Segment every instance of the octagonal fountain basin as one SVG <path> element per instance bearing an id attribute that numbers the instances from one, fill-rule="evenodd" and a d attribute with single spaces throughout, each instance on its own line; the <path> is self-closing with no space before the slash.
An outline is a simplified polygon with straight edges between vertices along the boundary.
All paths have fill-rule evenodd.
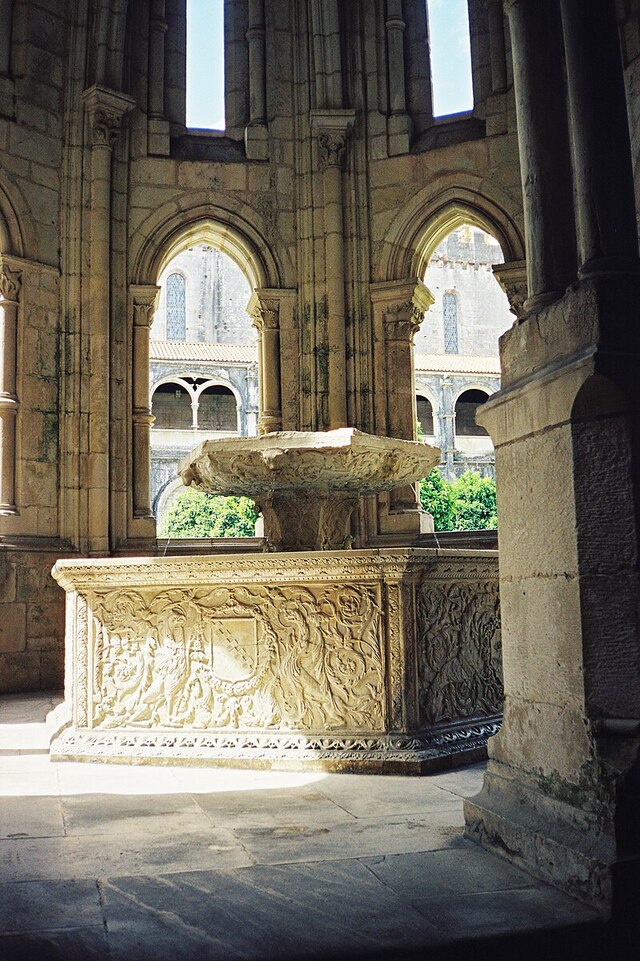
<path id="1" fill-rule="evenodd" d="M 184 484 L 208 493 L 247 496 L 255 501 L 264 518 L 265 531 L 270 547 L 275 550 L 325 550 L 344 549 L 351 546 L 350 519 L 360 497 L 405 486 L 426 476 L 440 461 L 440 450 L 424 443 L 366 434 L 352 427 L 323 432 L 274 432 L 257 437 L 239 437 L 205 441 L 181 462 L 180 473 Z"/>

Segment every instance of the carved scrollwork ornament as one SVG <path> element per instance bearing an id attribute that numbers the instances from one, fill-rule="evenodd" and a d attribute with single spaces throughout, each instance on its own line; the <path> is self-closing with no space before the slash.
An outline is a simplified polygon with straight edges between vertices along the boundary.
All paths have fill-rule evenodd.
<path id="1" fill-rule="evenodd" d="M 3 300 L 15 303 L 18 303 L 22 280 L 22 270 L 12 270 L 5 262 L 0 265 L 0 295 Z"/>
<path id="2" fill-rule="evenodd" d="M 137 327 L 151 327 L 153 322 L 156 306 L 155 300 L 151 303 L 141 303 L 137 302 L 133 304 L 134 316 L 134 325 Z"/>
<path id="3" fill-rule="evenodd" d="M 322 162 L 325 167 L 338 167 L 342 169 L 346 157 L 347 139 L 345 132 L 341 131 L 326 131 L 320 133 L 318 137 L 318 143 Z"/>
<path id="4" fill-rule="evenodd" d="M 121 125 L 122 115 L 102 108 L 98 108 L 90 114 L 90 130 L 91 142 L 93 146 L 106 146 L 112 149 L 117 142 L 121 129 Z"/>

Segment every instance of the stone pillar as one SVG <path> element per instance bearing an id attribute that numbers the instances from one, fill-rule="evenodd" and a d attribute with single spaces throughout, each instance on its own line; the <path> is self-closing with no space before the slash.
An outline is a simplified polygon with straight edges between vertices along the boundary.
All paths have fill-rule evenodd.
<path id="1" fill-rule="evenodd" d="M 87 325 L 87 340 L 89 353 L 88 408 L 89 429 L 86 486 L 88 499 L 86 528 L 87 548 L 90 553 L 103 553 L 109 551 L 109 516 L 110 488 L 109 465 L 110 430 L 110 337 L 111 179 L 112 151 L 120 132 L 124 115 L 136 104 L 131 98 L 101 87 L 94 86 L 85 91 L 84 98 L 90 145 L 90 198 L 86 285 Z"/>
<path id="2" fill-rule="evenodd" d="M 640 802 L 640 590 L 638 580 L 640 497 L 639 391 L 640 329 L 636 321 L 640 294 L 636 238 L 629 236 L 627 219 L 621 214 L 619 235 L 603 210 L 611 191 L 603 172 L 614 170 L 622 204 L 634 204 L 627 157 L 608 157 L 609 145 L 595 145 L 594 114 L 602 103 L 616 118 L 625 113 L 621 64 L 591 62 L 601 39 L 592 33 L 600 25 L 603 59 L 614 58 L 604 10 L 610 4 L 590 2 L 563 6 L 565 28 L 578 31 L 569 43 L 567 69 L 574 156 L 579 159 L 588 142 L 594 150 L 575 195 L 582 276 L 559 301 L 528 315 L 501 337 L 502 387 L 478 413 L 496 448 L 505 701 L 503 729 L 489 744 L 489 761 L 482 792 L 464 804 L 468 836 L 573 895 L 615 914 L 626 909 L 621 892 L 640 891 L 640 834 L 636 823 Z M 536 257 L 536 245 L 552 235 L 557 213 L 541 204 L 539 229 L 527 231 L 527 258 Z M 540 40 L 540 25 L 534 17 L 514 33 L 514 64 L 525 47 Z M 603 99 L 592 103 L 581 64 L 607 86 Z M 525 74 L 517 108 L 539 94 L 540 77 Z M 611 149 L 629 154 L 629 148 L 617 134 Z M 544 3 L 537 15 L 543 22 L 550 11 Z M 573 18 L 586 17 L 584 32 Z M 538 123 L 545 108 L 548 101 L 538 105 Z M 585 183 L 589 183 L 594 196 L 585 195 Z M 603 117 L 602 137 L 609 127 Z"/>
<path id="3" fill-rule="evenodd" d="M 16 455 L 16 424 L 19 402 L 16 393 L 16 370 L 17 324 L 22 271 L 18 269 L 13 269 L 4 257 L 0 257 L 0 512 L 3 516 L 17 514 L 15 483 Z"/>
<path id="4" fill-rule="evenodd" d="M 246 420 L 247 436 L 255 436 L 258 432 L 258 415 L 259 411 L 258 390 L 258 372 L 257 365 L 252 364 L 247 367 L 246 392 L 247 397 Z"/>
<path id="5" fill-rule="evenodd" d="M 444 375 L 442 379 L 442 437 L 441 448 L 446 478 L 451 482 L 454 478 L 455 440 L 455 419 L 454 386 L 450 375 Z"/>
<path id="6" fill-rule="evenodd" d="M 160 288 L 154 285 L 135 285 L 130 288 L 133 338 L 132 344 L 133 366 L 132 455 L 133 521 L 142 518 L 152 518 L 150 474 L 151 439 L 151 430 L 154 420 L 150 405 L 149 366 L 149 349 L 150 331 L 160 294 Z"/>
<path id="7" fill-rule="evenodd" d="M 507 70 L 504 27 L 504 18 L 502 0 L 486 0 L 487 15 L 489 32 L 491 71 L 491 94 L 503 93 L 507 87 Z"/>
<path id="8" fill-rule="evenodd" d="M 249 123 L 245 130 L 245 146 L 248 159 L 257 160 L 268 160 L 268 133 L 266 119 L 266 83 L 265 60 L 265 19 L 264 0 L 249 0 L 249 24 L 246 36 L 249 47 Z"/>
<path id="9" fill-rule="evenodd" d="M 148 112 L 150 117 L 160 119 L 164 118 L 165 57 L 165 36 L 167 29 L 167 24 L 165 18 L 165 0 L 152 0 L 149 25 L 149 58 L 148 81 Z"/>
<path id="10" fill-rule="evenodd" d="M 408 152 L 410 142 L 410 123 L 406 108 L 406 84 L 404 46 L 405 21 L 403 17 L 402 0 L 387 0 L 386 28 L 388 67 L 388 92 L 390 115 L 388 121 L 388 149 L 391 156 Z"/>
<path id="11" fill-rule="evenodd" d="M 376 413 L 376 432 L 407 440 L 416 440 L 416 402 L 413 339 L 424 318 L 424 314 L 434 302 L 433 296 L 423 283 L 411 280 L 390 282 L 371 285 L 371 294 L 378 347 L 382 354 L 377 365 L 376 393 L 384 391 L 384 412 L 379 405 Z M 434 528 L 428 523 L 430 515 L 420 511 L 416 489 L 410 485 L 393 491 L 379 499 L 382 509 L 378 521 L 379 533 L 424 532 Z"/>
<path id="12" fill-rule="evenodd" d="M 247 308 L 258 334 L 260 412 L 258 422 L 258 433 L 263 434 L 282 429 L 281 378 L 280 349 L 280 328 L 279 317 L 280 305 L 276 290 L 272 291 L 263 288 L 255 291 Z"/>
<path id="13" fill-rule="evenodd" d="M 311 122 L 318 135 L 318 146 L 323 172 L 323 187 L 325 238 L 325 260 L 327 305 L 328 423 L 325 427 L 332 429 L 348 426 L 347 401 L 346 366 L 345 296 L 345 250 L 343 204 L 343 166 L 347 150 L 348 137 L 354 118 L 353 111 L 312 111 Z"/>
<path id="14" fill-rule="evenodd" d="M 560 0 L 567 64 L 572 154 L 574 174 L 578 255 L 580 275 L 586 277 L 609 271 L 617 272 L 636 268 L 637 232 L 630 147 L 619 31 L 613 2 L 601 0 Z"/>
<path id="15" fill-rule="evenodd" d="M 561 23 L 556 0 L 505 0 L 511 30 L 518 137 L 524 203 L 529 297 L 526 306 L 528 311 L 556 301 L 576 278 L 575 238 L 573 215 L 573 191 L 568 134 Z"/>
<path id="16" fill-rule="evenodd" d="M 8 76 L 10 72 L 11 47 L 13 9 L 13 0 L 0 0 L 0 75 Z"/>

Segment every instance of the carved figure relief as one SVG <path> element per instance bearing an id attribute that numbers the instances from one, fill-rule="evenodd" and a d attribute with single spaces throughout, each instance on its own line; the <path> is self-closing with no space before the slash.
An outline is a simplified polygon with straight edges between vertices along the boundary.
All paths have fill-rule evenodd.
<path id="1" fill-rule="evenodd" d="M 265 587 L 252 585 L 209 588 L 116 590 L 90 598 L 90 651 L 93 685 L 90 725 L 95 728 L 190 728 L 381 731 L 384 727 L 384 670 L 378 590 L 374 586 L 351 585 Z"/>
<path id="2" fill-rule="evenodd" d="M 502 709 L 503 695 L 499 598 L 497 583 L 436 583 L 424 581 L 417 592 L 419 695 L 420 725 L 432 725 L 448 721 L 499 714 Z"/>

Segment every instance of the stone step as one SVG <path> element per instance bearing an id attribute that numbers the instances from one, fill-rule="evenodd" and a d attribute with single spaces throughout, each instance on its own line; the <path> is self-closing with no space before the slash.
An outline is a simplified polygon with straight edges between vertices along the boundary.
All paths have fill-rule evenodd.
<path id="1" fill-rule="evenodd" d="M 59 726 L 57 707 L 63 703 L 63 692 L 36 692 L 24 694 L 12 694 L 0 696 L 0 756 L 9 756 L 35 754 L 47 754 L 52 736 Z"/>

